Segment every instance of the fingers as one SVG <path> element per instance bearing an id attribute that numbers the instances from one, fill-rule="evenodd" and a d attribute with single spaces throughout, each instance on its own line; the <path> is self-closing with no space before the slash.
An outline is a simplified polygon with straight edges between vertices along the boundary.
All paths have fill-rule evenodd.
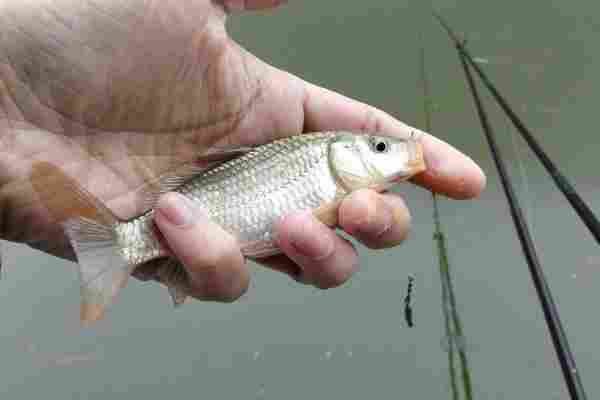
<path id="1" fill-rule="evenodd" d="M 425 153 L 425 159 L 428 170 L 414 179 L 415 182 L 429 189 L 456 199 L 466 199 L 478 196 L 485 187 L 486 179 L 484 174 L 474 161 L 448 144 L 426 133 L 411 127 L 397 120 L 380 110 L 320 87 L 306 83 L 305 88 L 304 110 L 305 114 L 305 131 L 345 130 L 372 132 L 383 132 L 407 138 L 412 132 L 420 133 Z"/>
<path id="2" fill-rule="evenodd" d="M 254 10 L 263 9 L 274 8 L 286 2 L 286 0 L 220 0 L 226 10 L 231 11 Z"/>
<path id="3" fill-rule="evenodd" d="M 287 275 L 298 282 L 302 282 L 303 276 L 301 268 L 295 263 L 285 254 L 281 254 L 273 256 L 258 260 L 257 261 L 261 264 L 275 271 L 277 271 Z"/>
<path id="4" fill-rule="evenodd" d="M 276 228 L 278 244 L 284 253 L 298 266 L 299 270 L 295 269 L 281 259 L 277 259 L 273 266 L 291 275 L 301 282 L 314 285 L 322 289 L 326 289 L 339 286 L 346 282 L 358 268 L 358 256 L 351 243 L 340 237 L 330 228 L 319 221 L 309 212 L 305 212 L 286 217 L 278 223 Z"/>
<path id="5" fill-rule="evenodd" d="M 155 211 L 155 222 L 168 243 L 171 250 L 174 254 L 184 265 L 188 273 L 194 292 L 189 294 L 199 299 L 226 302 L 232 302 L 245 293 L 249 284 L 249 274 L 235 238 L 207 218 L 198 207 L 182 195 L 174 193 L 167 193 L 160 198 Z"/>
<path id="6" fill-rule="evenodd" d="M 194 290 L 193 296 L 200 299 L 230 302 L 240 297 L 248 287 L 249 275 L 235 239 L 207 218 L 181 195 L 170 193 L 161 198 L 156 209 L 155 220 L 174 254 L 187 268 Z M 320 222 L 309 211 L 284 218 L 276 227 L 278 244 L 285 254 L 260 261 L 271 268 L 287 274 L 298 281 L 324 289 L 336 287 L 345 283 L 358 270 L 358 256 L 352 244 L 338 235 L 329 227 Z M 410 225 L 410 215 L 402 199 L 392 194 L 381 194 L 368 190 L 361 190 L 354 193 L 342 202 L 339 211 L 339 223 L 342 228 L 370 248 L 379 249 L 395 246 L 406 238 Z"/>
<path id="7" fill-rule="evenodd" d="M 404 202 L 399 196 L 391 194 L 379 194 L 370 190 L 360 190 L 353 193 L 341 203 L 339 210 L 339 224 L 347 233 L 353 236 L 369 248 L 376 249 L 389 248 L 397 245 L 406 239 L 410 226 L 410 214 Z"/>
<path id="8" fill-rule="evenodd" d="M 468 157 L 460 152 L 456 149 L 443 141 L 431 135 L 424 135 L 422 139 L 425 161 L 427 168 L 425 172 L 414 177 L 412 181 L 437 193 L 440 193 L 454 199 L 468 199 L 476 197 L 482 192 L 486 184 L 486 177 L 482 170 Z"/>
<path id="9" fill-rule="evenodd" d="M 352 245 L 317 220 L 310 213 L 306 213 L 286 218 L 278 226 L 277 234 L 278 242 L 285 254 L 271 257 L 259 261 L 263 264 L 272 269 L 286 274 L 298 281 L 325 289 L 341 285 L 349 279 L 358 268 L 358 258 Z M 410 226 L 410 214 L 404 202 L 399 196 L 391 194 L 379 194 L 370 190 L 358 190 L 342 201 L 339 210 L 339 225 L 347 232 L 369 248 L 380 249 L 396 246 L 406 239 Z"/>

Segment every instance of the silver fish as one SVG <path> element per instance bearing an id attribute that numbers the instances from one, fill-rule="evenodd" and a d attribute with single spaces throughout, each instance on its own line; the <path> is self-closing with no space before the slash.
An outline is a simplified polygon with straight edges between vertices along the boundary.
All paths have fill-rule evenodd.
<path id="1" fill-rule="evenodd" d="M 277 254 L 279 250 L 273 238 L 273 225 L 284 216 L 301 210 L 312 210 L 317 218 L 331 227 L 337 225 L 337 208 L 341 200 L 355 189 L 366 188 L 382 191 L 425 170 L 422 144 L 412 136 L 408 139 L 343 132 L 326 132 L 294 136 L 253 148 L 228 150 L 239 156 L 209 169 L 193 164 L 173 175 L 162 176 L 156 184 L 148 185 L 143 194 L 148 211 L 128 221 L 120 220 L 102 203 L 56 167 L 48 163 L 37 163 L 33 168 L 31 180 L 36 192 L 51 211 L 52 196 L 56 190 L 65 191 L 66 202 L 75 215 L 61 217 L 62 224 L 78 259 L 81 282 L 81 321 L 87 324 L 101 318 L 129 277 L 137 268 L 151 261 L 155 263 L 160 259 L 154 278 L 166 284 L 176 304 L 186 299 L 187 276 L 183 267 L 171 255 L 154 224 L 152 206 L 161 193 L 177 191 L 202 207 L 211 219 L 237 238 L 245 257 L 259 258 Z M 46 182 L 50 176 L 53 183 L 52 190 Z"/>

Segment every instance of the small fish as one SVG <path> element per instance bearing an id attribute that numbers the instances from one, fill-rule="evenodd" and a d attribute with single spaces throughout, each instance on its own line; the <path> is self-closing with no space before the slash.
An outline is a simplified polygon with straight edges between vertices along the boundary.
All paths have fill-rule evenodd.
<path id="1" fill-rule="evenodd" d="M 412 298 L 414 283 L 415 278 L 411 274 L 408 278 L 407 293 L 404 299 L 404 315 L 405 321 L 410 328 L 414 327 L 414 321 L 412 303 Z"/>
<path id="2" fill-rule="evenodd" d="M 32 185 L 49 212 L 62 224 L 78 259 L 81 284 L 81 321 L 86 324 L 99 320 L 137 267 L 149 262 L 157 266 L 156 273 L 148 278 L 159 280 L 168 287 L 175 304 L 181 304 L 186 299 L 189 285 L 185 269 L 171 254 L 153 221 L 153 206 L 161 193 L 177 191 L 202 207 L 210 218 L 236 237 L 246 258 L 263 258 L 280 252 L 273 238 L 273 225 L 284 216 L 301 210 L 312 210 L 317 218 L 329 226 L 337 225 L 337 209 L 341 200 L 355 189 L 366 188 L 382 191 L 425 170 L 422 145 L 414 135 L 407 139 L 343 132 L 325 132 L 293 136 L 253 148 L 220 150 L 223 156 L 234 155 L 232 159 L 219 163 L 203 159 L 179 169 L 176 174 L 167 174 L 146 188 L 142 194 L 146 212 L 130 220 L 120 220 L 100 201 L 57 167 L 47 162 L 38 162 L 32 167 L 31 179 Z"/>

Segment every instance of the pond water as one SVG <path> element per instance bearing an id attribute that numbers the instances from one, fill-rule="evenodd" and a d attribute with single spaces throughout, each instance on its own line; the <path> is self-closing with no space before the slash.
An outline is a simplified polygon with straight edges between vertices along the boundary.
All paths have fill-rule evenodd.
<path id="1" fill-rule="evenodd" d="M 413 212 L 412 237 L 400 248 L 379 252 L 361 249 L 362 269 L 344 288 L 325 292 L 311 290 L 254 266 L 252 289 L 236 305 L 190 304 L 173 312 L 165 290 L 133 281 L 107 319 L 96 330 L 79 332 L 63 322 L 77 310 L 78 288 L 72 265 L 15 244 L 4 244 L 4 274 L 0 289 L 2 375 L 0 391 L 11 399 L 53 398 L 60 399 L 148 399 L 181 398 L 224 399 L 451 399 L 446 339 L 444 335 L 439 267 L 434 245 L 431 195 L 426 191 L 408 184 L 400 188 Z M 304 78 L 382 108 L 410 124 L 423 127 L 422 98 L 419 77 L 419 48 L 424 43 L 434 103 L 433 132 L 472 156 L 488 174 L 488 188 L 477 201 L 462 202 L 440 199 L 442 225 L 447 237 L 456 297 L 465 335 L 475 399 L 564 399 L 568 397 L 535 293 L 455 50 L 421 1 L 304 0 L 291 2 L 277 12 L 232 17 L 229 24 L 232 35 L 256 55 Z M 469 48 L 564 172 L 600 216 L 599 137 L 596 116 L 600 101 L 599 2 L 527 1 L 480 2 L 449 0 L 433 3 L 458 31 L 467 35 Z M 600 280 L 600 249 L 494 102 L 482 89 L 530 226 L 589 398 L 600 397 L 600 358 L 598 309 Z M 409 276 L 414 276 L 413 304 L 415 328 L 407 328 L 403 316 L 403 303 Z"/>

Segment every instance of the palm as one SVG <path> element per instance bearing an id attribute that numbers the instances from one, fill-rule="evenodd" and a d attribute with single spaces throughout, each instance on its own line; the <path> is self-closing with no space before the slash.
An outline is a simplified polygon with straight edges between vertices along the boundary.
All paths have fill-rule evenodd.
<path id="1" fill-rule="evenodd" d="M 32 163 L 43 160 L 59 166 L 126 219 L 140 211 L 135 190 L 177 164 L 192 160 L 212 146 L 247 146 L 306 131 L 345 130 L 379 132 L 406 137 L 416 131 L 381 111 L 311 84 L 265 64 L 236 45 L 226 34 L 224 4 L 254 8 L 275 7 L 284 0 L 36 0 L 32 2 L 13 0 L 0 4 L 0 238 L 26 243 L 60 257 L 74 257 L 57 220 L 40 203 L 29 180 Z M 323 288 L 336 286 L 346 281 L 357 267 L 358 257 L 349 243 L 309 215 L 286 218 L 278 228 L 279 244 L 285 255 L 265 260 L 266 265 Z M 247 287 L 247 272 L 234 239 L 215 225 L 208 236 L 198 217 L 191 234 L 156 223 L 198 287 L 197 298 L 234 299 Z M 341 228 L 371 248 L 383 248 L 399 244 L 406 236 L 410 215 L 400 197 L 359 193 L 341 203 L 338 217 Z M 417 183 L 455 198 L 475 197 L 486 183 L 483 173 L 468 157 L 426 133 L 421 137 L 429 170 L 415 179 Z M 298 247 L 291 246 L 293 233 L 306 240 Z M 68 216 L 78 212 L 60 204 Z M 52 195 L 61 200 L 59 189 Z M 49 178 L 41 184 L 53 185 Z"/>
<path id="2" fill-rule="evenodd" d="M 137 0 L 126 2 L 127 7 L 116 1 L 100 3 L 86 1 L 74 7 L 71 1 L 50 2 L 39 8 L 14 6 L 5 19 L 14 43 L 19 43 L 19 48 L 7 46 L 6 60 L 2 67 L 2 77 L 7 89 L 3 93 L 8 122 L 2 132 L 2 156 L 0 160 L 6 191 L 12 193 L 6 200 L 28 205 L 8 214 L 3 222 L 5 238 L 27 242 L 62 256 L 70 254 L 63 237 L 42 208 L 35 202 L 26 179 L 30 164 L 37 160 L 50 160 L 73 173 L 121 215 L 127 217 L 136 212 L 130 197 L 133 190 L 178 162 L 190 160 L 212 145 L 246 145 L 266 142 L 278 135 L 298 134 L 303 128 L 302 91 L 290 76 L 269 67 L 241 49 L 227 37 L 224 26 L 225 14 L 221 7 L 208 0 L 190 2 Z M 23 233 L 23 218 L 33 218 L 40 223 Z"/>

